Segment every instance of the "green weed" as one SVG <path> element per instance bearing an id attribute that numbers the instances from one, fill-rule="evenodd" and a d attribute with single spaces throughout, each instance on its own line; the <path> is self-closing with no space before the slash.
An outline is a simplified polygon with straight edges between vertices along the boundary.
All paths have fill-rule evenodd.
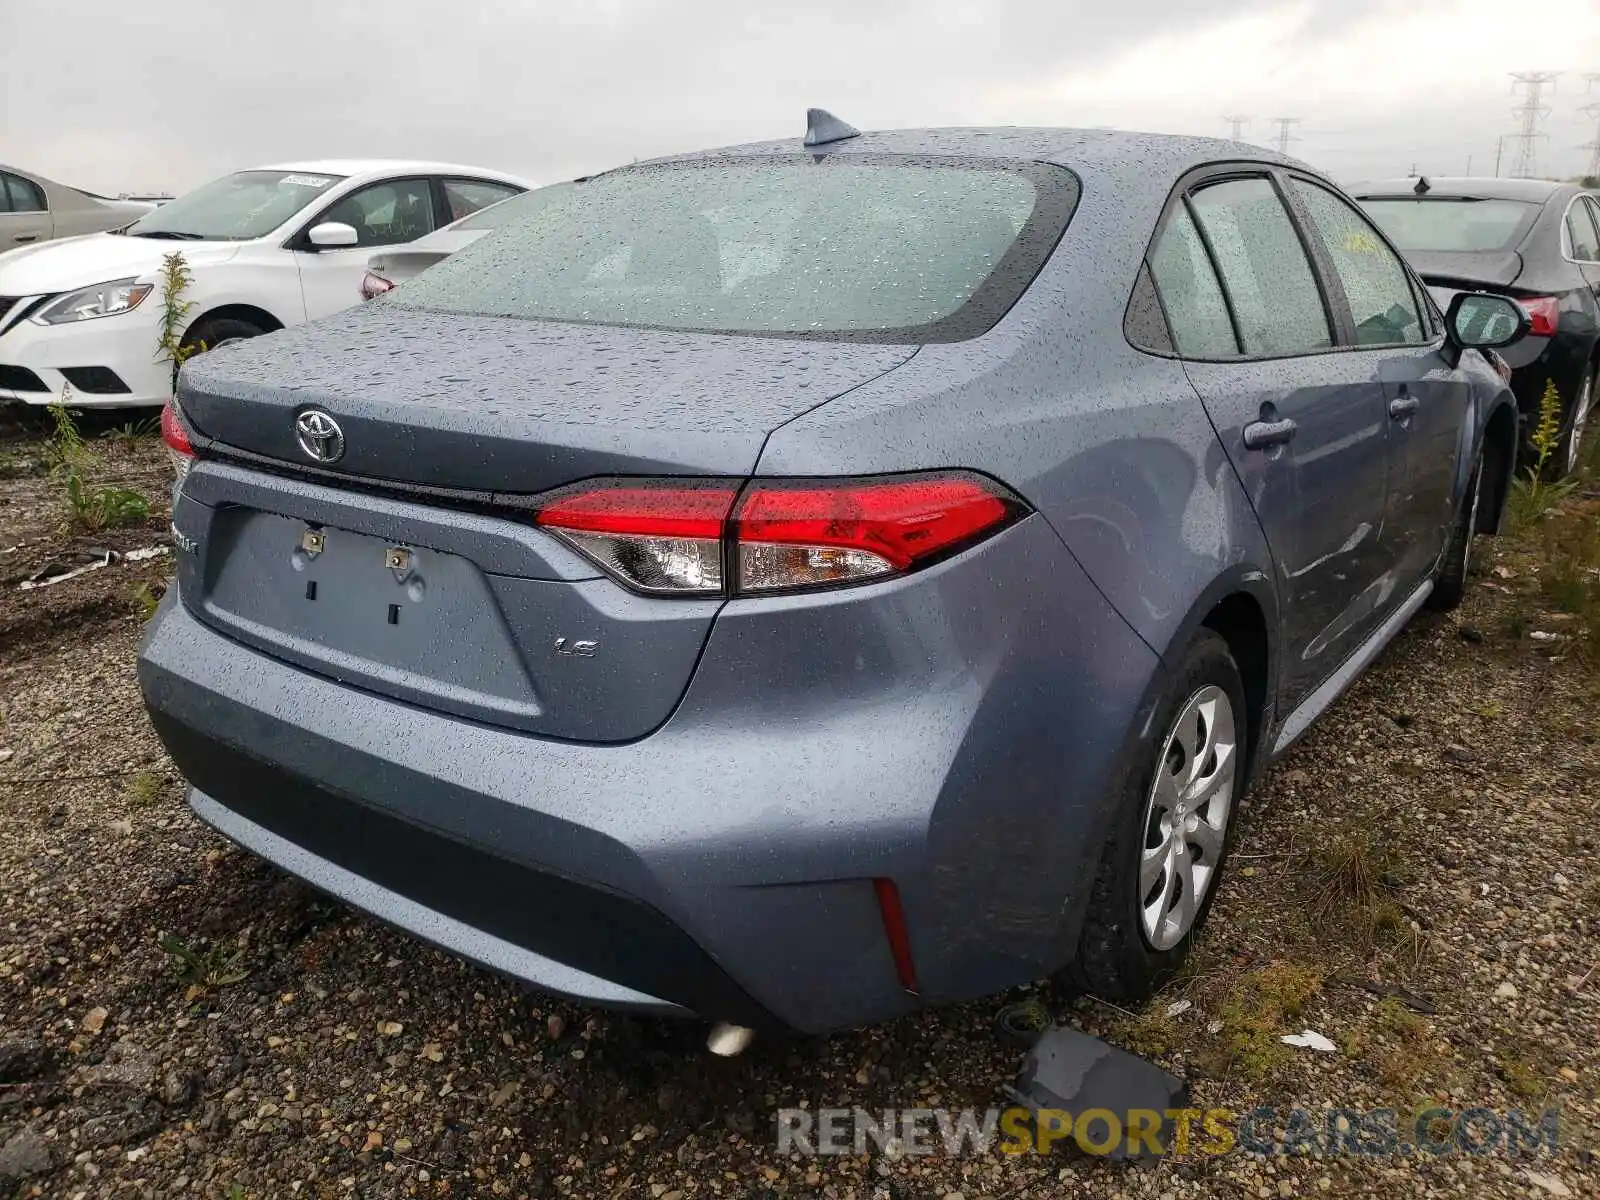
<path id="1" fill-rule="evenodd" d="M 203 953 L 194 950 L 173 933 L 162 933 L 157 943 L 169 957 L 173 972 L 186 987 L 185 1002 L 191 1002 L 209 991 L 242 981 L 249 976 L 248 968 L 242 965 L 245 950 L 230 941 L 218 941 Z"/>

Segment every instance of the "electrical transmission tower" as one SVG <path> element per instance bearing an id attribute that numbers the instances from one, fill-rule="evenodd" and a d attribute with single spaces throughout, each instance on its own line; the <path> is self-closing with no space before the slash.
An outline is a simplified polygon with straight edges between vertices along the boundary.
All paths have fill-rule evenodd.
<path id="1" fill-rule="evenodd" d="M 1292 127 L 1301 122 L 1302 118 L 1292 117 L 1278 117 L 1272 119 L 1272 123 L 1278 125 L 1278 132 L 1276 140 L 1276 148 L 1280 154 L 1287 154 L 1290 142 L 1299 139 L 1292 134 Z"/>
<path id="2" fill-rule="evenodd" d="M 1514 86 L 1524 88 L 1524 101 L 1512 112 L 1518 119 L 1518 132 L 1512 136 L 1515 149 L 1510 175 L 1517 178 L 1532 178 L 1537 176 L 1537 145 L 1539 140 L 1546 136 L 1539 131 L 1539 124 L 1551 111 L 1543 102 L 1547 86 L 1552 90 L 1560 72 L 1520 72 L 1512 74 Z"/>
<path id="3" fill-rule="evenodd" d="M 1251 118 L 1246 115 L 1225 115 L 1222 119 L 1231 125 L 1231 136 L 1233 140 L 1240 142 L 1243 138 L 1243 130 L 1249 123 Z"/>
<path id="4" fill-rule="evenodd" d="M 1595 122 L 1595 134 L 1591 141 L 1584 144 L 1582 148 L 1590 150 L 1591 154 L 1586 176 L 1593 178 L 1600 178 L 1600 100 L 1581 108 L 1580 112 Z M 1600 82 L 1600 73 L 1589 73 L 1585 77 L 1590 89 Z"/>

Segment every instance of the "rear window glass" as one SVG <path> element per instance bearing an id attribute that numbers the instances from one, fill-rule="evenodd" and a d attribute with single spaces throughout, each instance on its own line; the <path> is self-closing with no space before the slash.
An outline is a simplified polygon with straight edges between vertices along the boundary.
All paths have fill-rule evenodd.
<path id="1" fill-rule="evenodd" d="M 500 228 L 541 210 L 575 185 L 568 183 L 560 183 L 528 191 L 495 203 L 455 223 L 453 230 L 476 232 Z"/>
<path id="2" fill-rule="evenodd" d="M 1422 198 L 1384 198 L 1362 200 L 1363 207 L 1397 246 L 1404 251 L 1433 252 L 1488 252 L 1510 250 L 1518 244 L 1538 213 L 1539 205 L 1508 199 Z"/>
<path id="3" fill-rule="evenodd" d="M 570 187 L 413 280 L 389 302 L 426 310 L 679 330 L 890 342 L 955 341 L 985 332 L 1018 299 L 1054 247 L 1078 198 L 1076 181 L 1070 172 L 1041 164 L 857 155 L 711 159 L 620 170 Z"/>

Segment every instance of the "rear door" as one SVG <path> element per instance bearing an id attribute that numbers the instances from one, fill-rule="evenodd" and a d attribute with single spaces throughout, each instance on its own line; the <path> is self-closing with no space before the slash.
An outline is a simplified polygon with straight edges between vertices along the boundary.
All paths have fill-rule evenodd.
<path id="1" fill-rule="evenodd" d="M 1275 181 L 1264 167 L 1257 171 L 1230 170 L 1197 179 L 1169 213 L 1151 256 L 1152 272 L 1185 366 L 1264 528 L 1276 565 L 1282 627 L 1283 708 L 1291 708 L 1333 670 L 1373 626 L 1384 598 L 1381 536 L 1387 484 L 1384 403 L 1367 366 L 1336 350 L 1340 318 L 1326 298 Z"/>
<path id="2" fill-rule="evenodd" d="M 32 181 L 10 173 L 0 172 L 0 253 L 24 245 L 51 239 L 53 235 L 53 221 L 43 189 Z"/>
<path id="3" fill-rule="evenodd" d="M 1464 375 L 1443 357 L 1444 340 L 1402 261 L 1371 222 L 1345 199 L 1313 179 L 1294 176 L 1288 187 L 1315 247 L 1320 249 L 1330 287 L 1350 310 L 1351 359 L 1368 371 L 1384 397 L 1390 458 L 1388 493 L 1384 524 L 1385 558 L 1393 564 L 1401 596 L 1430 574 L 1444 548 L 1456 507 L 1456 486 L 1461 434 L 1472 402 L 1472 390 Z"/>
<path id="4" fill-rule="evenodd" d="M 1597 300 L 1600 305 L 1600 203 L 1590 196 L 1580 196 L 1575 199 L 1568 213 L 1568 234 L 1571 244 L 1571 256 L 1577 263 Z"/>

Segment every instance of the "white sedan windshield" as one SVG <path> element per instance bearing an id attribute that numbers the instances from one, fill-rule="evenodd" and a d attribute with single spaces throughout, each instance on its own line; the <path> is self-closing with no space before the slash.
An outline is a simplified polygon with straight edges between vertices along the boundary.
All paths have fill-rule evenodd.
<path id="1" fill-rule="evenodd" d="M 255 170 L 236 173 L 214 181 L 147 214 L 127 229 L 128 235 L 183 240 L 247 240 L 260 237 L 279 227 L 341 180 L 342 176 L 312 173 Z"/>

